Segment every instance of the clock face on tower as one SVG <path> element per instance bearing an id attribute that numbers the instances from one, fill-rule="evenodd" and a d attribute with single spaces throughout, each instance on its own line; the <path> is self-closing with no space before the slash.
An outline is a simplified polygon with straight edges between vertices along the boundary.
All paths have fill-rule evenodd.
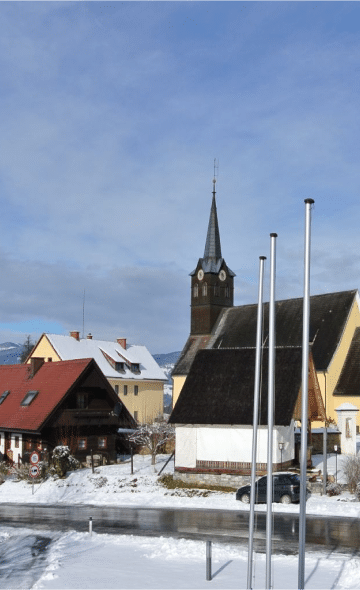
<path id="1" fill-rule="evenodd" d="M 197 274 L 198 280 L 202 281 L 201 280 L 203 279 L 204 275 L 204 271 L 201 269 L 200 269 Z"/>
<path id="2" fill-rule="evenodd" d="M 219 278 L 222 282 L 223 281 L 226 279 L 226 272 L 223 270 L 221 270 L 219 274 Z"/>

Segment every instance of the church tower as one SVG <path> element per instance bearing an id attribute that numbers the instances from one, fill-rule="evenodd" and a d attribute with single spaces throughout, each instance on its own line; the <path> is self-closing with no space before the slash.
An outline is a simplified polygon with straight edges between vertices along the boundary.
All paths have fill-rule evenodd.
<path id="1" fill-rule="evenodd" d="M 221 311 L 224 308 L 233 306 L 233 285 L 235 273 L 228 268 L 222 256 L 221 251 L 220 236 L 218 224 L 215 191 L 216 178 L 213 178 L 213 195 L 209 222 L 204 254 L 203 258 L 200 258 L 194 271 L 190 273 L 191 279 L 191 336 L 200 335 L 206 335 L 210 334 Z"/>

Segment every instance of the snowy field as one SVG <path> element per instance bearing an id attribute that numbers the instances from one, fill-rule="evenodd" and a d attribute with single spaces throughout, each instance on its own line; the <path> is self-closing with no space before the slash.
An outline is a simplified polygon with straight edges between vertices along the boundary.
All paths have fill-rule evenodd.
<path id="1" fill-rule="evenodd" d="M 246 588 L 247 549 L 237 545 L 213 544 L 213 580 L 205 580 L 205 542 L 180 539 L 98 534 L 71 532 L 64 533 L 5 527 L 0 527 L 0 588 L 140 588 Z M 158 478 L 148 456 L 135 456 L 134 461 L 134 475 L 130 474 L 130 462 L 96 468 L 94 475 L 89 468 L 73 472 L 63 480 L 51 480 L 34 486 L 34 495 L 30 484 L 8 480 L 0 486 L 1 501 L 27 503 L 68 503 L 134 506 L 178 507 L 238 510 L 249 510 L 248 506 L 236 501 L 234 493 L 229 494 L 214 492 L 205 496 L 201 489 L 189 498 L 186 490 L 169 490 L 159 485 Z M 329 552 L 306 554 L 306 588 L 322 589 L 360 588 L 360 564 L 358 558 Z M 360 504 L 348 492 L 336 497 L 311 496 L 307 503 L 307 514 L 360 516 Z M 297 556 L 273 556 L 273 588 L 297 588 Z M 265 584 L 265 555 L 256 555 L 254 588 L 263 588 Z M 299 512 L 299 506 L 274 504 L 274 510 L 278 512 Z M 335 456 L 328 458 L 328 472 L 335 474 Z M 168 456 L 158 456 L 155 470 L 160 471 Z M 338 456 L 338 482 L 343 480 L 341 465 L 344 457 Z M 313 462 L 316 469 L 322 469 L 322 456 L 314 456 Z M 164 472 L 173 473 L 173 461 Z M 258 505 L 257 510 L 265 510 L 265 505 Z"/>

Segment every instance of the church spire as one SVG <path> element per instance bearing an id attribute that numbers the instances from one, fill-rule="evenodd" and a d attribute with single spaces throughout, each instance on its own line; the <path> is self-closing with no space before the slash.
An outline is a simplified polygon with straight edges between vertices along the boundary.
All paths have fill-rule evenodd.
<path id="1" fill-rule="evenodd" d="M 209 222 L 207 235 L 204 253 L 204 259 L 211 259 L 215 262 L 222 257 L 221 250 L 220 235 L 218 223 L 216 203 L 216 199 L 215 197 L 216 193 L 215 189 L 216 179 L 214 176 L 213 183 L 213 196 Z"/>

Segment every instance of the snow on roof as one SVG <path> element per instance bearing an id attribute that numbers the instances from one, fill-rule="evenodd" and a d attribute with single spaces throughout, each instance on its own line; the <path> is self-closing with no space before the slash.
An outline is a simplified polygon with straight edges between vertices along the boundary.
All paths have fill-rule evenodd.
<path id="1" fill-rule="evenodd" d="M 94 358 L 101 370 L 107 378 L 120 378 L 126 380 L 154 380 L 167 381 L 167 378 L 163 370 L 161 369 L 145 346 L 133 345 L 127 345 L 125 350 L 118 342 L 105 341 L 85 338 L 78 340 L 71 336 L 51 334 L 44 334 L 62 360 L 69 360 L 83 358 Z M 119 371 L 112 366 L 111 360 L 115 362 L 124 363 L 123 370 Z M 139 372 L 130 369 L 132 364 L 139 364 Z M 106 356 L 111 359 L 107 360 Z"/>

